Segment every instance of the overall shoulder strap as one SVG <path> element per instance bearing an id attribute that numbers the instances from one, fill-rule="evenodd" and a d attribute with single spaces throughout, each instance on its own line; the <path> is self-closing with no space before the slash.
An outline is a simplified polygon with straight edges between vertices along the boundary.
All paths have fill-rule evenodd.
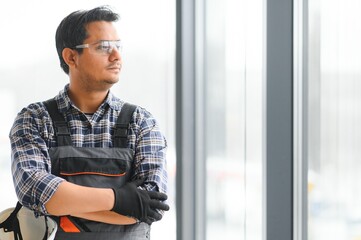
<path id="1" fill-rule="evenodd" d="M 58 108 L 57 104 L 55 99 L 50 99 L 48 100 L 43 102 L 53 122 L 53 124 L 58 146 L 65 146 L 72 145 L 71 137 L 70 134 L 67 123 L 63 116 L 59 111 Z"/>
<path id="2" fill-rule="evenodd" d="M 137 106 L 133 105 L 134 104 L 125 103 L 122 107 L 120 112 L 115 126 L 114 137 L 114 147 L 124 148 L 128 148 L 127 147 L 128 127 L 129 125 L 134 112 Z"/>

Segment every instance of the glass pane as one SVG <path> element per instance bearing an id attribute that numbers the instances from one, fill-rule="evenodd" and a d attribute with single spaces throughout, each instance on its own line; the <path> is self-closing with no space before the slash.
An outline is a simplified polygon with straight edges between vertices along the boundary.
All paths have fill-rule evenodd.
<path id="1" fill-rule="evenodd" d="M 208 240 L 223 239 L 262 239 L 262 234 L 262 159 L 262 55 L 263 37 L 262 33 L 263 25 L 262 16 L 263 0 L 242 1 L 234 0 L 213 0 L 206 1 L 205 36 L 205 108 L 206 170 L 206 211 L 207 215 L 206 234 Z"/>
<path id="2" fill-rule="evenodd" d="M 360 175 L 361 163 L 360 159 L 361 155 L 360 145 L 361 141 L 360 121 L 361 121 L 360 95 L 361 83 L 361 33 L 356 27 L 361 21 L 361 2 L 357 0 L 318 0 L 309 2 L 309 137 L 309 193 L 308 197 L 309 213 L 309 228 L 308 239 L 313 240 L 323 239 L 334 240 L 352 240 L 361 239 L 361 180 Z"/>
<path id="3" fill-rule="evenodd" d="M 0 27 L 5 35 L 0 38 L 2 49 L 0 60 L 0 100 L 2 105 L 0 125 L 0 211 L 9 207 L 14 207 L 17 201 L 10 172 L 10 146 L 8 135 L 11 126 L 16 115 L 22 108 L 33 102 L 45 100 L 55 96 L 68 82 L 68 78 L 60 68 L 55 46 L 55 30 L 62 19 L 71 12 L 80 9 L 87 9 L 106 4 L 111 5 L 122 16 L 119 25 L 119 32 L 124 43 L 123 66 L 119 83 L 112 88 L 113 93 L 124 100 L 140 105 L 150 111 L 158 121 L 163 132 L 166 136 L 169 148 L 167 155 L 169 175 L 169 201 L 171 210 L 166 213 L 162 221 L 152 225 L 152 239 L 176 240 L 175 205 L 175 150 L 174 119 L 175 113 L 174 106 L 175 95 L 174 91 L 175 73 L 175 1 L 163 0 L 141 0 L 137 1 L 117 0 L 102 1 L 98 0 L 84 1 L 47 1 L 35 0 L 18 2 L 10 1 L 3 1 L 0 10 Z"/>

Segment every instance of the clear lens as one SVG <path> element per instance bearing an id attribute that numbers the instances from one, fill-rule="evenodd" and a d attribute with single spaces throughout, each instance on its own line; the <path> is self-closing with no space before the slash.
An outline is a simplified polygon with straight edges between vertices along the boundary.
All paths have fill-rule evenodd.
<path id="1" fill-rule="evenodd" d="M 116 50 L 120 52 L 122 51 L 122 45 L 121 40 L 103 40 L 95 43 L 79 45 L 74 48 L 88 48 L 91 53 L 103 55 L 107 55 L 111 54 L 114 49 L 118 49 Z"/>
<path id="2" fill-rule="evenodd" d="M 95 47 L 95 51 L 101 54 L 110 54 L 113 50 L 114 49 L 118 49 L 116 50 L 121 51 L 121 41 L 119 40 L 114 41 L 110 41 L 106 40 L 108 41 L 102 41 L 97 45 Z"/>

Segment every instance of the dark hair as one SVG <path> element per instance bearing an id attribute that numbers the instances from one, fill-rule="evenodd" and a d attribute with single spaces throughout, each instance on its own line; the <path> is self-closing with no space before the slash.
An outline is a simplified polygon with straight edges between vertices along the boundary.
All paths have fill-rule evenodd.
<path id="1" fill-rule="evenodd" d="M 60 62 L 60 65 L 66 74 L 69 74 L 69 66 L 65 62 L 62 56 L 62 52 L 64 48 L 70 48 L 74 49 L 74 46 L 82 44 L 88 36 L 86 29 L 87 24 L 96 21 L 101 21 L 114 22 L 119 19 L 119 15 L 111 10 L 108 6 L 101 6 L 90 10 L 84 10 L 76 11 L 70 14 L 62 20 L 57 29 L 56 34 L 56 46 Z M 80 53 L 82 52 L 82 49 L 75 49 Z"/>

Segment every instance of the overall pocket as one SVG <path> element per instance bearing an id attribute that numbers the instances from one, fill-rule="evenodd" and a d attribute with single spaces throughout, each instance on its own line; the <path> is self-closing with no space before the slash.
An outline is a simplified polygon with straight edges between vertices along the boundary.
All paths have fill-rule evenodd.
<path id="1" fill-rule="evenodd" d="M 70 158 L 63 158 L 59 159 L 59 175 L 64 178 L 68 181 L 78 185 L 86 186 L 90 187 L 109 188 L 120 187 L 126 183 L 129 179 L 130 162 L 122 159 L 98 158 L 86 158 L 72 157 Z"/>
<path id="2" fill-rule="evenodd" d="M 124 185 L 129 179 L 131 174 L 131 170 L 133 151 L 129 149 L 119 148 L 78 148 L 70 146 L 60 146 L 62 147 L 51 148 L 49 151 L 52 161 L 52 173 L 63 178 L 72 183 L 83 186 L 105 188 L 118 188 Z"/>

